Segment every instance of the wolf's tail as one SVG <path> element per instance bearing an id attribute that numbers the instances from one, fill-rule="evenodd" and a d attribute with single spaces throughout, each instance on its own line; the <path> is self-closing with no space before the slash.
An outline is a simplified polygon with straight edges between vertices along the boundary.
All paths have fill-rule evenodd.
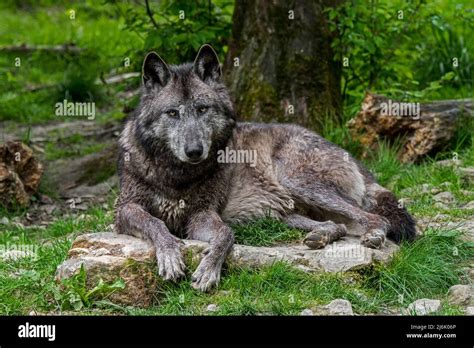
<path id="1" fill-rule="evenodd" d="M 385 191 L 381 192 L 378 192 L 375 198 L 377 202 L 376 206 L 372 209 L 371 213 L 377 214 L 384 217 L 389 220 L 390 226 L 386 236 L 398 244 L 403 241 L 411 241 L 415 239 L 416 235 L 416 224 L 413 218 L 404 207 L 400 205 L 394 194 L 389 191 Z"/>

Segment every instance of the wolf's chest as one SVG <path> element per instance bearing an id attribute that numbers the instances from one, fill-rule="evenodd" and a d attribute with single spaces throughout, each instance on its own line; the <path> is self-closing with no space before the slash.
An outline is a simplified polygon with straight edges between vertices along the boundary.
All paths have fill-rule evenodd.
<path id="1" fill-rule="evenodd" d="M 160 195 L 155 195 L 153 199 L 152 207 L 153 215 L 157 217 L 163 221 L 170 229 L 174 229 L 179 227 L 184 219 L 187 213 L 189 212 L 188 207 L 189 200 L 185 198 L 177 199 L 172 199 L 164 197 Z"/>

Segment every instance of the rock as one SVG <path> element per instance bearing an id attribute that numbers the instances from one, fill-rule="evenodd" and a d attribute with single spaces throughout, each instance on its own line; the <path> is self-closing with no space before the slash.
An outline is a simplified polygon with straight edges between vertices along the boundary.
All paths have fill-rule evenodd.
<path id="1" fill-rule="evenodd" d="M 418 185 L 413 187 L 409 187 L 404 189 L 400 191 L 400 194 L 404 196 L 410 196 L 416 194 L 427 194 L 431 193 L 432 188 L 433 189 L 431 185 L 426 183 L 424 184 Z"/>
<path id="2" fill-rule="evenodd" d="M 467 307 L 465 311 L 466 315 L 471 316 L 473 316 L 474 314 L 474 306 L 471 306 Z"/>
<path id="3" fill-rule="evenodd" d="M 116 303 L 145 307 L 151 304 L 160 279 L 156 277 L 154 250 L 149 243 L 140 239 L 116 234 L 108 233 L 108 235 L 100 234 L 96 236 L 92 234 L 79 236 L 73 243 L 72 248 L 68 253 L 69 258 L 57 267 L 56 280 L 58 281 L 69 278 L 78 273 L 82 264 L 86 272 L 88 289 L 94 287 L 100 279 L 111 284 L 119 278 L 123 279 L 126 285 L 125 289 L 114 292 L 108 299 Z"/>
<path id="4" fill-rule="evenodd" d="M 83 264 L 86 271 L 88 280 L 88 286 L 94 286 L 100 278 L 114 282 L 119 276 L 126 282 L 126 288 L 113 294 L 111 300 L 118 303 L 146 306 L 151 304 L 155 291 L 160 285 L 160 281 L 157 277 L 154 247 L 147 241 L 126 235 L 122 235 L 110 232 L 102 232 L 80 235 L 74 241 L 68 255 L 68 259 L 57 268 L 56 277 L 58 281 L 69 278 L 78 272 Z M 284 261 L 301 270 L 311 272 L 338 272 L 363 268 L 371 265 L 374 261 L 387 262 L 398 248 L 393 242 L 388 241 L 382 249 L 376 250 L 363 247 L 360 243 L 358 236 L 351 235 L 320 250 L 312 250 L 303 245 L 296 245 L 269 247 L 259 247 L 239 245 L 234 245 L 227 259 L 228 265 L 249 267 L 253 268 L 271 265 L 276 261 Z M 183 252 L 188 265 L 197 263 L 202 257 L 202 251 L 209 245 L 204 242 L 192 240 L 184 240 Z"/>
<path id="5" fill-rule="evenodd" d="M 468 184 L 473 184 L 474 182 L 474 167 L 468 167 L 466 168 L 459 168 L 458 172 L 462 179 L 462 180 Z"/>
<path id="6" fill-rule="evenodd" d="M 219 307 L 215 304 L 209 304 L 206 309 L 209 312 L 214 312 L 218 311 Z"/>
<path id="7" fill-rule="evenodd" d="M 94 189 L 101 190 L 98 194 L 111 189 L 104 185 L 92 188 L 88 186 L 94 186 L 112 177 L 116 172 L 116 159 L 118 148 L 116 140 L 98 152 L 75 158 L 62 158 L 49 163 L 47 175 L 51 183 L 57 190 L 60 196 L 66 198 L 78 198 L 90 195 L 95 195 Z"/>
<path id="8" fill-rule="evenodd" d="M 305 309 L 301 311 L 300 316 L 313 316 L 314 314 L 312 310 L 310 309 Z"/>
<path id="9" fill-rule="evenodd" d="M 469 202 L 462 207 L 462 209 L 464 209 L 469 210 L 474 209 L 474 201 L 471 201 Z"/>
<path id="10" fill-rule="evenodd" d="M 445 204 L 449 204 L 454 202 L 456 200 L 451 192 L 444 191 L 446 192 L 441 192 L 432 197 L 436 202 L 440 202 Z"/>
<path id="11" fill-rule="evenodd" d="M 22 207 L 26 207 L 29 205 L 31 196 L 37 192 L 43 171 L 43 167 L 33 154 L 33 151 L 26 145 L 18 141 L 10 141 L 0 146 L 0 205 L 8 207 L 16 204 Z"/>
<path id="12" fill-rule="evenodd" d="M 441 209 L 448 209 L 449 207 L 445 204 L 441 202 L 435 202 L 433 206 L 436 208 Z"/>
<path id="13" fill-rule="evenodd" d="M 3 217 L 0 221 L 0 224 L 4 225 L 8 225 L 9 223 L 9 219 L 7 217 Z"/>
<path id="14" fill-rule="evenodd" d="M 324 306 L 317 309 L 316 313 L 319 315 L 354 315 L 352 308 L 352 306 L 350 302 L 344 299 L 335 299 L 328 304 Z"/>
<path id="15" fill-rule="evenodd" d="M 435 165 L 441 167 L 458 167 L 462 165 L 462 161 L 457 159 L 445 159 L 447 160 L 443 160 L 435 162 Z"/>
<path id="16" fill-rule="evenodd" d="M 447 181 L 442 183 L 439 186 L 443 188 L 448 189 L 452 186 L 452 183 Z"/>
<path id="17" fill-rule="evenodd" d="M 425 315 L 436 312 L 437 311 L 441 309 L 441 303 L 439 300 L 427 299 L 419 299 L 410 304 L 404 312 L 403 310 L 403 314 L 410 315 Z"/>
<path id="18" fill-rule="evenodd" d="M 451 216 L 446 214 L 438 214 L 432 219 L 435 221 L 442 221 L 451 219 Z"/>
<path id="19" fill-rule="evenodd" d="M 470 285 L 465 285 L 459 284 L 451 287 L 448 291 L 448 302 L 453 305 L 469 305 L 471 302 L 473 296 L 472 291 L 473 290 Z"/>
<path id="20" fill-rule="evenodd" d="M 474 220 L 465 220 L 451 219 L 455 221 L 443 221 L 445 222 L 436 221 L 432 218 L 417 218 L 417 227 L 422 230 L 424 230 L 428 228 L 439 229 L 441 228 L 447 230 L 455 230 L 463 232 L 462 239 L 470 241 L 474 241 Z M 437 204 L 443 204 L 438 202 Z"/>

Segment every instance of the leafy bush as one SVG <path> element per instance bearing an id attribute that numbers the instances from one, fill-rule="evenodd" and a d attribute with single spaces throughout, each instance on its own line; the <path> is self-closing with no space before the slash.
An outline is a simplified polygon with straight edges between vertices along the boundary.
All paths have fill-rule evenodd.
<path id="1" fill-rule="evenodd" d="M 466 37 L 472 32 L 473 12 L 463 11 L 462 5 L 457 5 L 455 10 L 443 2 L 427 3 L 421 0 L 410 2 L 395 1 L 385 2 L 370 0 L 369 2 L 347 1 L 335 8 L 326 9 L 331 30 L 339 35 L 331 44 L 335 54 L 335 60 L 342 64 L 342 93 L 351 114 L 355 113 L 366 90 L 375 90 L 381 93 L 400 98 L 423 99 L 432 96 L 434 91 L 439 98 L 441 89 L 448 91 L 452 87 L 458 89 L 464 86 L 472 86 L 472 64 L 469 60 L 473 47 L 467 43 Z M 457 58 L 457 66 L 453 65 L 453 58 Z"/>
<path id="2" fill-rule="evenodd" d="M 144 40 L 142 49 L 146 51 L 155 50 L 169 63 L 179 63 L 193 60 L 200 46 L 208 42 L 215 48 L 222 60 L 227 49 L 227 41 L 231 34 L 231 23 L 233 8 L 233 0 L 216 0 L 212 1 L 200 0 L 196 1 L 170 0 L 161 1 L 157 4 L 146 1 L 143 6 L 137 6 L 133 4 L 126 4 L 113 0 L 106 1 L 114 4 L 119 14 L 125 18 L 125 29 L 136 33 Z M 143 52 L 135 52 L 139 57 L 133 60 L 141 63 Z"/>

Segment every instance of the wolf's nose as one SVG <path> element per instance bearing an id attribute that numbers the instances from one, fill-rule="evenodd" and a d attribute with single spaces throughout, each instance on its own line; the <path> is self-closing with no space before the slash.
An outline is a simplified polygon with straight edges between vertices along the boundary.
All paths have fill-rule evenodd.
<path id="1" fill-rule="evenodd" d="M 203 152 L 203 148 L 201 144 L 192 144 L 190 145 L 186 145 L 185 148 L 185 153 L 188 158 L 192 160 L 197 160 L 201 157 Z"/>

